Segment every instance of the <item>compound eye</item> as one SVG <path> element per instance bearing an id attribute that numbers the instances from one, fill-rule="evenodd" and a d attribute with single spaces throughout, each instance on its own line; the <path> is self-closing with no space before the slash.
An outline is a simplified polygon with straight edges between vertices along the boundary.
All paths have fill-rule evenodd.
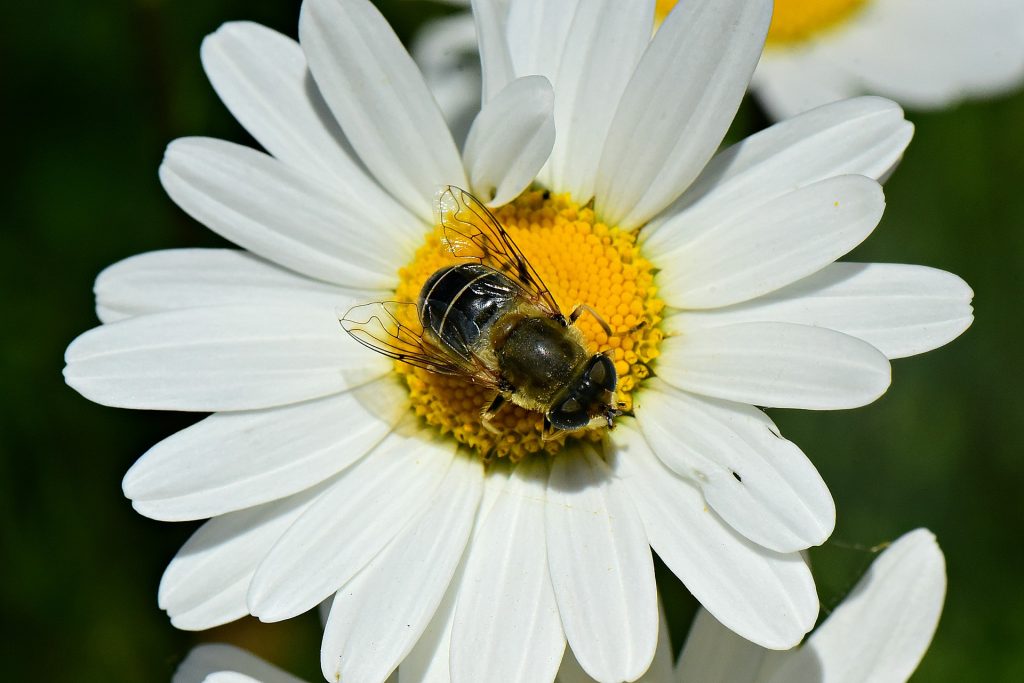
<path id="1" fill-rule="evenodd" d="M 603 389 L 610 391 L 614 391 L 617 383 L 617 376 L 614 365 L 609 357 L 602 355 L 597 355 L 594 359 L 593 363 L 588 372 L 588 377 L 593 384 Z"/>
<path id="2" fill-rule="evenodd" d="M 569 398 L 548 413 L 548 418 L 552 425 L 558 429 L 563 430 L 572 430 L 579 429 L 589 424 L 590 418 L 584 406 L 575 398 Z"/>

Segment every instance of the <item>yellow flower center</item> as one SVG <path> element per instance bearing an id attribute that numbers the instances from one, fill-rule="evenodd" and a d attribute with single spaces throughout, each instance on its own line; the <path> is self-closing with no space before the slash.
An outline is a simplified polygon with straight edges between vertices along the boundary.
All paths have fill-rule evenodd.
<path id="1" fill-rule="evenodd" d="M 774 11 L 766 42 L 768 46 L 790 45 L 804 41 L 826 30 L 836 27 L 852 17 L 866 5 L 869 0 L 775 0 Z M 676 4 L 678 0 L 656 0 L 656 22 L 660 24 Z"/>
<path id="2" fill-rule="evenodd" d="M 632 410 L 632 395 L 640 382 L 650 374 L 648 365 L 658 354 L 658 346 L 663 336 L 658 327 L 664 305 L 656 296 L 652 265 L 641 256 L 635 234 L 596 221 L 592 208 L 576 205 L 567 194 L 555 195 L 539 190 L 528 190 L 513 202 L 493 212 L 543 281 L 566 316 L 580 303 L 594 308 L 614 332 L 609 337 L 595 318 L 585 312 L 575 323 L 591 354 L 605 352 L 613 359 L 619 377 L 615 395 L 623 413 Z M 481 414 L 495 396 L 495 391 L 458 377 L 438 374 L 397 361 L 396 370 L 406 381 L 415 413 L 486 458 L 507 457 L 516 462 L 531 453 L 557 453 L 568 438 L 601 440 L 604 428 L 571 433 L 559 432 L 547 440 L 542 439 L 543 415 L 507 402 L 490 423 L 494 430 L 482 426 Z M 396 300 L 417 302 L 422 286 L 433 273 L 446 266 L 467 262 L 454 256 L 444 241 L 444 230 L 439 226 L 429 233 L 425 243 L 418 249 L 412 262 L 400 270 Z M 403 309 L 401 323 L 419 329 L 419 324 L 411 307 Z"/>

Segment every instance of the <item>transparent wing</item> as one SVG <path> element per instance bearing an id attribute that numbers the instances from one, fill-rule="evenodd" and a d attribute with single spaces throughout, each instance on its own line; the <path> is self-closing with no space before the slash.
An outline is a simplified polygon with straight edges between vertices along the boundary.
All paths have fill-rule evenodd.
<path id="1" fill-rule="evenodd" d="M 532 299 L 553 317 L 564 319 L 555 300 L 537 273 L 499 222 L 482 203 L 469 193 L 455 186 L 447 186 L 438 194 L 438 213 L 448 247 L 456 257 L 471 259 L 495 269 L 516 281 Z"/>
<path id="2" fill-rule="evenodd" d="M 344 330 L 360 344 L 387 357 L 440 374 L 456 376 L 481 384 L 498 387 L 498 378 L 475 358 L 463 359 L 442 349 L 425 338 L 419 324 L 412 327 L 401 322 L 403 320 L 417 320 L 416 304 L 411 303 L 387 301 L 364 304 L 351 308 L 339 319 Z"/>

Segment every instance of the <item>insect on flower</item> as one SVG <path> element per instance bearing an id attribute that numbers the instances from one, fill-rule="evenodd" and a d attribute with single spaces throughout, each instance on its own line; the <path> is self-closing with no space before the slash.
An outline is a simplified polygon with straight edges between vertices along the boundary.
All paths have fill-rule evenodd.
<path id="1" fill-rule="evenodd" d="M 349 310 L 341 320 L 344 329 L 364 346 L 394 359 L 437 373 L 457 376 L 495 390 L 495 397 L 482 411 L 482 426 L 494 431 L 491 421 L 507 402 L 544 415 L 545 437 L 558 430 L 571 431 L 611 426 L 618 413 L 615 397 L 617 374 L 612 360 L 604 353 L 588 354 L 582 333 L 572 324 L 585 312 L 594 316 L 610 337 L 612 330 L 592 307 L 579 303 L 566 318 L 535 270 L 499 222 L 480 201 L 464 190 L 450 185 L 439 193 L 438 209 L 447 247 L 456 258 L 466 261 L 438 269 L 426 280 L 415 303 L 387 301 L 360 305 Z M 415 317 L 402 314 L 402 307 L 415 307 Z M 419 321 L 419 330 L 402 322 L 413 319 Z"/>

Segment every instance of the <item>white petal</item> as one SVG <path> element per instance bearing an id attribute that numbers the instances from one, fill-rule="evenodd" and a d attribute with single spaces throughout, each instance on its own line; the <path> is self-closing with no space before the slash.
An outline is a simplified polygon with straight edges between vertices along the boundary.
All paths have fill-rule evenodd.
<path id="1" fill-rule="evenodd" d="M 151 518 L 172 521 L 206 518 L 256 505 L 301 491 L 330 477 L 354 463 L 383 439 L 408 409 L 407 391 L 389 376 L 346 393 L 296 405 L 251 412 L 217 413 L 159 443 L 140 458 L 124 477 L 123 489 L 137 511 Z"/>
<path id="2" fill-rule="evenodd" d="M 945 561 L 933 535 L 927 529 L 919 529 L 903 536 L 877 558 L 860 582 L 799 650 L 785 654 L 780 658 L 781 664 L 767 680 L 771 683 L 809 683 L 824 681 L 831 683 L 894 682 L 907 680 L 917 667 L 927 648 L 938 624 L 946 589 Z"/>
<path id="3" fill-rule="evenodd" d="M 414 220 L 393 222 L 364 206 L 345 201 L 333 187 L 291 168 L 265 154 L 240 145 L 207 138 L 183 138 L 169 144 L 160 171 L 161 182 L 172 199 L 196 220 L 251 252 L 304 275 L 355 288 L 394 289 L 396 271 L 411 257 L 415 243 L 414 238 L 424 227 Z"/>
<path id="4" fill-rule="evenodd" d="M 600 155 L 620 97 L 650 39 L 654 13 L 653 0 L 626 2 L 615 0 L 590 0 L 580 4 L 570 30 L 572 35 L 562 55 L 557 78 L 558 90 L 555 105 L 555 127 L 558 132 L 551 161 L 551 188 L 559 192 L 570 192 L 574 200 L 582 205 L 592 199 Z"/>
<path id="5" fill-rule="evenodd" d="M 416 518 L 437 489 L 454 458 L 455 444 L 452 440 L 437 438 L 435 431 L 420 426 L 413 417 L 401 423 L 381 444 L 358 463 L 344 471 L 333 485 L 292 525 L 259 566 L 251 584 L 248 596 L 250 612 L 264 621 L 277 621 L 293 617 L 312 608 L 355 576 L 407 523 Z"/>
<path id="6" fill-rule="evenodd" d="M 461 146 L 465 140 L 472 121 L 481 108 L 482 73 L 479 61 L 478 44 L 473 16 L 469 13 L 458 13 L 427 22 L 418 29 L 413 39 L 410 50 L 446 120 L 456 143 Z"/>
<path id="7" fill-rule="evenodd" d="M 616 683 L 635 680 L 647 670 L 654 656 L 658 632 L 657 599 L 653 563 L 642 523 L 626 491 L 612 481 L 608 467 L 589 446 L 567 450 L 554 459 L 548 484 L 545 523 L 549 570 L 566 638 L 578 662 L 591 677 L 603 683 Z"/>
<path id="8" fill-rule="evenodd" d="M 275 31 L 251 22 L 231 22 L 225 24 L 204 40 L 201 52 L 204 69 L 219 96 L 239 121 L 265 149 L 282 162 L 328 183 L 344 202 L 360 206 L 363 213 L 377 215 L 383 223 L 398 225 L 416 225 L 416 220 L 373 181 L 350 155 L 347 142 L 310 75 L 300 46 L 293 40 Z"/>
<path id="9" fill-rule="evenodd" d="M 458 600 L 451 638 L 451 683 L 478 683 L 482 681 L 502 681 L 506 683 L 547 683 L 554 680 L 565 646 L 565 640 L 549 575 L 544 541 L 545 485 L 548 473 L 546 464 L 536 459 L 525 459 L 517 468 L 496 501 L 479 535 L 471 544 L 461 593 Z"/>
<path id="10" fill-rule="evenodd" d="M 674 653 L 670 637 L 670 632 L 663 606 L 659 599 L 659 630 L 657 644 L 654 659 L 646 673 L 638 679 L 636 683 L 672 683 L 674 679 L 673 673 Z"/>
<path id="11" fill-rule="evenodd" d="M 409 654 L 402 662 L 398 671 L 398 683 L 451 683 L 450 668 L 450 651 L 451 633 L 457 599 L 461 592 L 465 566 L 465 554 L 463 559 L 451 581 L 442 601 L 427 626 Z"/>
<path id="12" fill-rule="evenodd" d="M 516 76 L 539 75 L 546 77 L 558 92 L 557 79 L 563 50 L 570 42 L 570 28 L 580 0 L 560 0 L 556 3 L 545 0 L 510 0 L 507 21 L 507 40 Z M 541 185 L 551 187 L 551 165 L 545 164 L 538 174 L 537 180 Z"/>
<path id="13" fill-rule="evenodd" d="M 783 323 L 741 323 L 721 327 L 691 330 L 682 335 L 670 337 L 663 342 L 655 370 L 656 374 L 675 387 L 698 394 L 765 407 L 794 408 L 828 410 L 858 407 L 876 400 L 888 387 L 891 379 L 889 362 L 877 349 L 858 339 L 828 329 Z"/>
<path id="14" fill-rule="evenodd" d="M 479 457 L 463 454 L 456 458 L 429 505 L 419 518 L 402 532 L 365 568 L 336 594 L 326 627 L 321 650 L 321 666 L 327 680 L 375 681 L 384 679 L 413 648 L 441 601 L 461 558 L 472 527 L 483 486 L 484 473 Z"/>
<path id="15" fill-rule="evenodd" d="M 453 577 L 446 593 L 429 624 L 409 654 L 403 661 L 399 670 L 399 683 L 451 683 L 450 664 L 450 650 L 452 627 L 454 622 L 456 605 L 464 585 L 467 551 Z M 478 539 L 483 525 L 508 480 L 511 471 L 506 462 L 496 462 L 488 467 L 484 481 L 484 489 L 477 513 L 470 544 Z"/>
<path id="16" fill-rule="evenodd" d="M 389 372 L 390 362 L 365 350 L 340 329 L 336 313 L 329 310 L 297 307 L 232 306 L 189 309 L 147 315 L 95 328 L 78 337 L 67 349 L 64 375 L 67 383 L 92 401 L 116 407 L 210 412 L 266 408 L 325 396 L 358 386 Z"/>
<path id="17" fill-rule="evenodd" d="M 506 30 L 503 12 L 503 4 L 498 0 L 472 0 L 472 11 L 479 43 L 482 78 L 482 102 L 485 106 L 516 78 L 506 38 Z"/>
<path id="18" fill-rule="evenodd" d="M 177 628 L 189 630 L 202 630 L 230 622 L 249 613 L 246 602 L 246 594 L 256 568 L 279 538 L 326 487 L 319 486 L 288 498 L 217 517 L 207 522 L 190 537 L 167 567 L 160 584 L 158 599 L 159 606 L 166 611 Z"/>
<path id="19" fill-rule="evenodd" d="M 432 221 L 432 199 L 438 187 L 450 184 L 466 187 L 466 178 L 458 151 L 438 107 L 416 66 L 384 18 L 368 0 L 309 0 L 303 3 L 299 27 L 300 41 L 318 86 L 362 161 L 381 184 L 411 211 L 425 220 Z"/>
<path id="20" fill-rule="evenodd" d="M 828 489 L 813 465 L 796 445 L 780 436 L 775 425 L 762 411 L 748 405 L 699 397 L 673 389 L 656 378 L 651 378 L 637 397 L 634 406 L 637 421 L 650 447 L 665 465 L 700 488 L 708 504 L 729 525 L 755 543 L 779 552 L 793 552 L 821 544 L 832 532 L 835 522 L 835 507 Z"/>
<path id="21" fill-rule="evenodd" d="M 737 635 L 722 625 L 704 609 L 698 609 L 677 666 L 677 683 L 756 683 L 761 680 L 759 674 L 766 655 L 771 652 Z"/>
<path id="22" fill-rule="evenodd" d="M 389 298 L 382 290 L 358 290 L 339 287 L 298 275 L 244 251 L 227 249 L 174 249 L 145 253 L 127 258 L 104 269 L 97 278 L 94 288 L 97 301 L 97 312 L 101 322 L 108 323 L 139 315 L 193 307 L 249 304 L 314 306 L 331 310 L 345 310 L 352 305 Z"/>
<path id="23" fill-rule="evenodd" d="M 904 119 L 903 111 L 896 103 L 877 97 L 860 97 L 820 107 L 756 133 L 716 155 L 687 192 L 644 228 L 645 246 L 655 253 L 680 238 L 674 233 L 705 226 L 714 226 L 738 212 L 823 180 L 844 175 L 862 175 L 881 181 L 899 161 L 913 134 L 913 125 Z M 673 229 L 660 230 L 668 221 Z"/>
<path id="24" fill-rule="evenodd" d="M 736 112 L 761 51 L 774 5 L 768 0 L 688 0 L 677 7 L 663 23 L 642 58 L 624 92 L 612 122 L 600 160 L 595 188 L 596 210 L 603 221 L 629 229 L 640 226 L 674 200 L 690 185 L 718 147 Z"/>
<path id="25" fill-rule="evenodd" d="M 829 328 L 866 341 L 892 359 L 923 353 L 948 343 L 969 327 L 973 320 L 971 301 L 974 292 L 961 278 L 948 272 L 917 265 L 843 262 L 833 264 L 815 274 L 759 298 L 729 307 L 705 311 L 685 311 L 668 318 L 665 324 L 667 330 L 676 332 L 747 322 L 785 322 Z"/>
<path id="26" fill-rule="evenodd" d="M 652 547 L 703 606 L 731 629 L 749 640 L 773 649 L 786 649 L 796 644 L 813 625 L 818 611 L 818 601 L 810 571 L 799 554 L 779 554 L 754 545 L 734 532 L 706 507 L 699 491 L 664 467 L 650 451 L 640 432 L 626 419 L 622 419 L 611 434 L 615 445 L 613 470 L 631 492 Z"/>
<path id="27" fill-rule="evenodd" d="M 217 94 L 234 116 L 269 153 L 286 164 L 315 176 L 336 176 L 340 179 L 348 177 L 357 167 L 348 155 L 343 134 L 311 80 L 301 48 L 295 41 L 271 29 L 252 22 L 227 22 L 204 39 L 201 50 L 203 67 Z"/>
<path id="28" fill-rule="evenodd" d="M 212 681 L 225 681 L 232 680 L 221 675 L 230 672 L 242 677 L 234 680 L 246 680 L 261 683 L 305 683 L 299 679 L 267 663 L 248 652 L 234 646 L 219 644 L 204 644 L 194 648 L 177 669 L 170 683 L 200 683 Z"/>
<path id="29" fill-rule="evenodd" d="M 211 674 L 205 679 L 204 683 L 266 683 L 247 675 L 234 672 L 222 671 Z"/>
<path id="30" fill-rule="evenodd" d="M 507 21 L 507 40 L 516 75 L 543 75 L 557 88 L 556 80 L 563 50 L 569 42 L 570 28 L 580 0 L 561 0 L 554 2 L 547 0 L 510 0 Z"/>
<path id="31" fill-rule="evenodd" d="M 655 237 L 667 236 L 665 245 L 647 247 L 659 254 L 658 263 L 662 269 L 658 276 L 659 291 L 668 304 L 680 308 L 712 308 L 742 302 L 773 291 L 820 270 L 861 243 L 873 230 L 881 218 L 885 204 L 883 193 L 877 182 L 862 176 L 839 176 L 776 197 L 761 205 L 747 206 L 716 223 L 688 224 L 688 216 L 683 214 L 663 227 Z"/>
<path id="32" fill-rule="evenodd" d="M 640 678 L 636 679 L 636 683 L 674 683 L 674 655 L 669 636 L 669 631 L 664 612 L 659 603 L 659 629 L 656 650 L 654 660 L 649 668 Z M 564 656 L 555 683 L 595 683 L 593 679 L 582 669 L 570 648 L 566 648 Z"/>
<path id="33" fill-rule="evenodd" d="M 509 202 L 530 185 L 550 154 L 555 138 L 555 129 L 553 117 L 553 94 L 550 83 L 542 76 L 528 76 L 513 81 L 485 105 L 470 129 L 465 148 L 465 159 L 474 194 L 489 206 L 500 206 Z"/>

